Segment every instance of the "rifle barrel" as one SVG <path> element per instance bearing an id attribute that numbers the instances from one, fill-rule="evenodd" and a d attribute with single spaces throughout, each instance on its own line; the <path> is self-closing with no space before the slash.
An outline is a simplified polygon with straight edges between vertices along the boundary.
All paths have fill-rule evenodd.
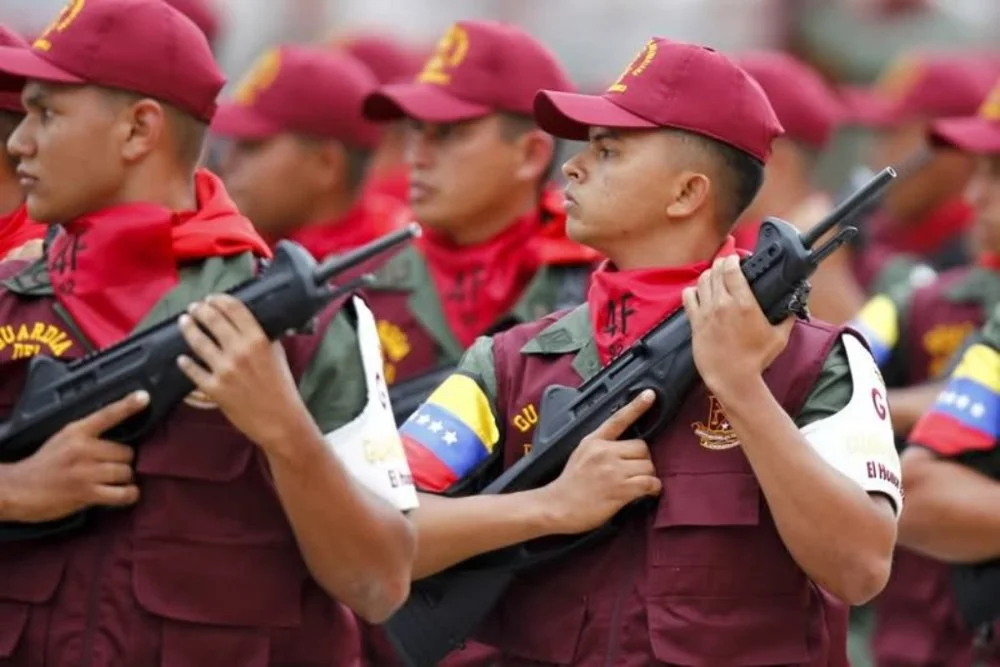
<path id="1" fill-rule="evenodd" d="M 893 167 L 886 167 L 876 175 L 862 187 L 853 193 L 834 208 L 825 219 L 808 231 L 801 239 L 806 248 L 810 248 L 828 231 L 851 217 L 854 213 L 882 191 L 898 175 Z"/>
<path id="2" fill-rule="evenodd" d="M 313 273 L 317 286 L 325 283 L 333 276 L 345 270 L 359 265 L 420 235 L 421 229 L 417 223 L 410 223 L 405 227 L 386 235 L 347 253 L 333 257 L 318 265 Z"/>

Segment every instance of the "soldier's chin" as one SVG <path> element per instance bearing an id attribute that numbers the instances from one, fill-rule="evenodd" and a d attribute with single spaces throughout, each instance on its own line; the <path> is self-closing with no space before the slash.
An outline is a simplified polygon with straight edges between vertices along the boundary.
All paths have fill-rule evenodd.
<path id="1" fill-rule="evenodd" d="M 59 215 L 58 211 L 48 202 L 43 198 L 34 193 L 29 193 L 25 199 L 25 206 L 28 216 L 35 222 L 46 224 L 58 224 L 65 221 L 64 217 Z"/>

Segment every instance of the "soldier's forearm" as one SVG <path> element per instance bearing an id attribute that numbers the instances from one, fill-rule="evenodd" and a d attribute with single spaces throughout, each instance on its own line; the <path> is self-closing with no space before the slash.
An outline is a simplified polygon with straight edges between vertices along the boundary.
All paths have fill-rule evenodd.
<path id="1" fill-rule="evenodd" d="M 901 544 L 940 560 L 952 562 L 979 562 L 1000 557 L 1000 515 L 995 511 L 1000 504 L 1000 484 L 976 471 L 954 462 L 942 460 L 923 449 L 908 449 L 902 456 L 903 472 L 906 488 L 906 501 L 900 521 L 899 540 Z"/>
<path id="2" fill-rule="evenodd" d="M 325 590 L 370 622 L 382 622 L 403 603 L 408 595 L 415 541 L 414 528 L 401 512 L 354 481 L 337 457 L 325 444 L 317 427 L 309 420 L 309 424 L 301 424 L 290 430 L 284 438 L 295 447 L 265 447 L 278 496 L 292 526 L 305 561 L 312 575 Z"/>
<path id="3" fill-rule="evenodd" d="M 873 499 L 857 484 L 826 463 L 814 450 L 773 396 L 760 377 L 742 384 L 738 391 L 718 396 L 758 480 L 782 540 L 795 560 L 811 579 L 849 604 L 862 604 L 879 592 L 887 582 L 896 534 L 895 522 L 889 500 L 880 497 Z"/>
<path id="4" fill-rule="evenodd" d="M 410 515 L 417 528 L 418 540 L 416 560 L 414 566 L 414 580 L 429 576 L 460 562 L 484 553 L 554 533 L 553 523 L 546 510 L 543 491 L 537 490 L 518 493 L 449 498 L 421 493 L 419 508 Z"/>

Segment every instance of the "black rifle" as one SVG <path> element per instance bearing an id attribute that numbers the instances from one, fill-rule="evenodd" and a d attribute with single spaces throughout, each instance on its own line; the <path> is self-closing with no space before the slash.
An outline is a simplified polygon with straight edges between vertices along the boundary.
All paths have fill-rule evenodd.
<path id="1" fill-rule="evenodd" d="M 540 416 L 531 451 L 482 490 L 482 494 L 510 493 L 537 488 L 556 478 L 581 440 L 642 391 L 651 388 L 657 401 L 634 426 L 630 435 L 652 442 L 669 424 L 698 377 L 692 354 L 690 324 L 682 308 L 677 310 L 578 389 L 550 385 L 543 394 Z M 400 657 L 411 667 L 430 667 L 469 638 L 500 598 L 518 572 L 604 538 L 618 528 L 619 519 L 582 536 L 550 537 L 484 554 L 414 584 L 408 601 L 384 626 Z M 842 227 L 826 244 L 812 249 L 822 236 L 847 220 L 895 179 L 894 169 L 888 167 L 842 203 L 803 237 L 787 222 L 768 217 L 762 224 L 754 253 L 742 262 L 742 270 L 763 310 L 772 323 L 779 323 L 791 315 L 807 317 L 808 278 L 821 261 L 857 233 L 854 227 Z"/>
<path id="2" fill-rule="evenodd" d="M 35 453 L 48 439 L 66 426 L 140 389 L 148 392 L 151 399 L 147 408 L 101 436 L 110 440 L 135 445 L 170 413 L 195 387 L 177 366 L 176 359 L 182 354 L 194 356 L 182 335 L 174 316 L 113 346 L 69 363 L 41 356 L 32 359 L 21 396 L 7 420 L 0 424 L 0 464 L 19 461 Z M 354 290 L 368 279 L 365 274 L 337 287 L 330 281 L 356 269 L 419 235 L 419 227 L 412 225 L 319 265 L 305 249 L 292 242 L 279 242 L 273 261 L 257 276 L 227 291 L 248 306 L 270 340 L 307 326 L 315 315 L 339 296 Z M 28 539 L 83 526 L 87 511 L 53 522 L 33 524 L 0 523 L 0 541 Z"/>

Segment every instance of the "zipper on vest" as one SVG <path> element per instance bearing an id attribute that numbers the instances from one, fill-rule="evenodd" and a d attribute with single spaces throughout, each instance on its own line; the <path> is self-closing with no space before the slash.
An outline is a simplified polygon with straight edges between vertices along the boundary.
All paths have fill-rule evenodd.
<path id="1" fill-rule="evenodd" d="M 619 654 L 619 639 L 622 609 L 626 598 L 636 579 L 638 572 L 639 554 L 642 550 L 636 549 L 628 549 L 626 557 L 628 564 L 622 580 L 622 584 L 616 597 L 611 616 L 608 646 L 604 663 L 604 667 L 612 667 Z M 634 533 L 640 532 L 642 524 L 637 521 L 632 521 L 636 528 L 628 531 Z M 623 535 L 618 538 L 622 540 L 621 544 L 626 544 L 630 541 Z M 640 540 L 643 544 L 647 540 Z"/>
<path id="2" fill-rule="evenodd" d="M 107 532 L 99 536 L 94 563 L 92 580 L 88 595 L 84 630 L 81 653 L 81 667 L 89 667 L 93 661 L 93 641 L 98 619 L 98 607 L 100 600 L 101 575 L 107 556 L 111 534 Z"/>
<path id="3" fill-rule="evenodd" d="M 87 354 L 94 353 L 96 349 L 78 326 L 70 317 L 68 313 L 62 305 L 56 301 L 53 304 L 53 310 L 84 348 Z"/>

